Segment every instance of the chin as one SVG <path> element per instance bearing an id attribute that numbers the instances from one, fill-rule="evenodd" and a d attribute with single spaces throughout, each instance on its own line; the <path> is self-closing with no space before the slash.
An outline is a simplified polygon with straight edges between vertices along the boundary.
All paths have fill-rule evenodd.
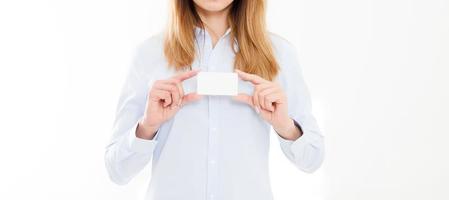
<path id="1" fill-rule="evenodd" d="M 233 1 L 234 0 L 194 0 L 195 4 L 201 8 L 202 9 L 211 12 L 216 12 L 221 11 L 228 7 Z"/>

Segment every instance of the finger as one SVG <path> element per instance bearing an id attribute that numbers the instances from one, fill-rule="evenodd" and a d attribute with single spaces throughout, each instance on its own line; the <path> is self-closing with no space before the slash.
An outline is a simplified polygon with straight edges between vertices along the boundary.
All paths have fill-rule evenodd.
<path id="1" fill-rule="evenodd" d="M 276 111 L 274 110 L 274 106 L 273 104 L 277 101 L 275 100 L 280 99 L 280 93 L 271 93 L 264 96 L 266 105 L 266 107 L 268 107 L 271 112 L 272 112 Z"/>
<path id="2" fill-rule="evenodd" d="M 165 107 L 169 105 L 172 101 L 171 97 L 170 92 L 163 90 L 158 89 L 154 90 L 154 95 L 159 99 L 157 100 L 162 100 L 164 101 L 163 106 Z"/>
<path id="3" fill-rule="evenodd" d="M 244 93 L 242 93 L 238 94 L 239 95 L 233 97 L 233 99 L 239 102 L 247 104 L 251 106 L 252 107 L 254 107 L 252 96 L 248 95 Z"/>
<path id="4" fill-rule="evenodd" d="M 282 97 L 282 93 L 278 92 L 274 92 L 276 93 L 272 93 L 265 96 L 266 100 L 267 103 L 268 101 L 270 105 L 273 109 L 271 110 L 273 113 L 274 109 L 273 103 L 280 103 L 280 101 Z"/>
<path id="5" fill-rule="evenodd" d="M 171 92 L 172 102 L 170 105 L 170 108 L 174 108 L 178 106 L 182 100 L 177 89 L 176 88 L 175 92 Z"/>
<path id="6" fill-rule="evenodd" d="M 269 84 L 260 84 L 262 85 L 257 85 L 254 87 L 253 98 L 253 103 L 255 107 L 259 110 L 261 110 L 263 104 L 259 103 L 261 102 L 259 101 L 264 99 L 259 98 L 259 91 L 260 93 L 261 89 L 263 89 L 269 86 Z"/>
<path id="7" fill-rule="evenodd" d="M 182 82 L 181 82 L 177 80 L 173 80 L 173 83 L 177 86 L 179 94 L 180 100 L 178 104 L 178 106 L 180 106 L 182 102 L 182 98 L 184 95 L 184 91 L 182 86 Z"/>
<path id="8" fill-rule="evenodd" d="M 278 88 L 274 87 L 269 87 L 264 89 L 259 92 L 259 97 L 261 100 L 261 104 L 265 109 L 270 111 L 274 111 L 273 102 L 270 102 L 267 98 L 268 95 L 278 92 Z"/>
<path id="9" fill-rule="evenodd" d="M 179 90 L 176 84 L 165 81 L 159 84 L 155 85 L 156 90 L 157 89 L 164 90 L 170 92 L 172 98 L 173 104 L 170 106 L 174 105 L 176 106 L 180 104 L 181 100 L 181 95 L 179 94 Z"/>
<path id="10" fill-rule="evenodd" d="M 259 84 L 267 82 L 268 81 L 264 79 L 259 76 L 254 74 L 250 74 L 237 69 L 235 70 L 240 78 L 245 81 L 249 81 L 253 83 L 254 84 Z"/>
<path id="11" fill-rule="evenodd" d="M 153 99 L 158 101 L 160 100 L 164 100 L 170 98 L 170 93 L 168 91 L 164 90 L 157 89 L 153 89 L 150 95 L 150 96 L 154 98 Z"/>
<path id="12" fill-rule="evenodd" d="M 181 103 L 182 98 L 184 95 L 184 93 L 182 83 L 180 80 L 173 78 L 171 79 L 164 80 L 164 83 L 167 83 L 172 84 L 177 87 L 177 88 L 179 95 L 179 99 L 180 99 L 178 103 L 177 102 L 178 107 Z"/>
<path id="13" fill-rule="evenodd" d="M 253 96 L 255 96 L 255 101 L 259 104 L 255 104 L 259 106 L 259 108 L 263 108 L 263 109 L 267 110 L 269 109 L 265 107 L 265 104 L 264 99 L 262 94 L 260 93 L 268 88 L 272 87 L 272 84 L 263 84 L 261 85 L 257 85 L 255 88 L 255 92 Z"/>
<path id="14" fill-rule="evenodd" d="M 200 100 L 202 97 L 202 95 L 200 95 L 195 92 L 194 93 L 190 93 L 183 96 L 182 102 L 182 106 L 183 105 L 190 103 L 194 101 Z"/>
<path id="15" fill-rule="evenodd" d="M 179 74 L 174 76 L 173 79 L 175 79 L 181 81 L 181 82 L 194 76 L 197 75 L 200 70 L 198 69 L 194 69 L 196 70 L 193 70 Z"/>
<path id="16" fill-rule="evenodd" d="M 176 84 L 167 82 L 162 82 L 164 83 L 160 83 L 154 86 L 155 89 L 163 90 L 173 93 L 179 93 L 179 92 L 178 88 Z"/>

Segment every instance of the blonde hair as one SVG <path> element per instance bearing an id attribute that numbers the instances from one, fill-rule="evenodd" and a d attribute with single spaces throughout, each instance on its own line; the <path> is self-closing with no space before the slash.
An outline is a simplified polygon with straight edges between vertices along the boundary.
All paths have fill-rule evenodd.
<path id="1" fill-rule="evenodd" d="M 228 17 L 228 22 L 231 29 L 230 37 L 232 47 L 234 47 L 234 40 L 237 41 L 238 48 L 231 48 L 237 50 L 235 53 L 234 67 L 248 73 L 256 74 L 268 80 L 273 80 L 279 70 L 279 66 L 275 59 L 273 51 L 266 28 L 265 21 L 265 8 L 266 4 L 265 0 L 233 0 Z M 172 0 L 170 22 L 165 36 L 164 47 L 164 54 L 170 67 L 174 67 L 177 70 L 182 70 L 190 67 L 195 58 L 195 27 L 198 26 L 204 28 L 204 26 L 199 15 L 196 11 L 193 0 Z"/>

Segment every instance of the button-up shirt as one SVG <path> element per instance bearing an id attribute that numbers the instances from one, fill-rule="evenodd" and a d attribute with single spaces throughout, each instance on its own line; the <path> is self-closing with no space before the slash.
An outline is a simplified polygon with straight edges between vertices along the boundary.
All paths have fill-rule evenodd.
<path id="1" fill-rule="evenodd" d="M 133 61 L 129 68 L 118 103 L 111 142 L 106 146 L 105 163 L 111 179 L 118 184 L 125 184 L 147 165 L 151 164 L 151 179 L 145 199 L 153 200 L 273 200 L 269 176 L 269 156 L 270 134 L 276 134 L 283 153 L 297 168 L 305 172 L 313 172 L 321 165 L 324 154 L 323 137 L 314 117 L 311 112 L 311 101 L 296 54 L 296 49 L 285 39 L 270 33 L 269 35 L 280 70 L 274 81 L 278 81 L 286 94 L 288 103 L 288 114 L 302 131 L 302 136 L 295 140 L 284 139 L 275 131 L 269 131 L 273 128 L 250 106 L 234 100 L 229 96 L 205 96 L 200 100 L 183 106 L 174 117 L 162 124 L 152 140 L 137 138 L 135 133 L 138 122 L 144 114 L 147 95 L 155 80 L 166 79 L 176 74 L 174 68 L 169 68 L 163 53 L 163 37 L 160 33 L 145 40 L 135 49 Z M 204 29 L 195 28 L 197 56 L 191 66 L 202 71 L 221 72 L 233 72 L 235 55 L 234 51 L 239 48 L 235 40 L 234 50 L 231 45 L 230 29 L 213 45 L 210 35 Z M 185 93 L 193 92 L 196 88 L 195 77 L 183 82 Z M 239 92 L 251 94 L 253 85 L 239 79 Z"/>

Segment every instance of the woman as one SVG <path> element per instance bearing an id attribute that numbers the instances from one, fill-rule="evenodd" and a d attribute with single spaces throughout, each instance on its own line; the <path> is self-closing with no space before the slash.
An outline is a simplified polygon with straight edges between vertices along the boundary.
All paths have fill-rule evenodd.
<path id="1" fill-rule="evenodd" d="M 171 19 L 166 35 L 156 35 L 143 42 L 138 48 L 120 97 L 115 120 L 112 140 L 106 149 L 105 160 L 108 172 L 112 180 L 118 184 L 126 184 L 151 161 L 152 165 L 152 177 L 147 193 L 147 199 L 162 200 L 196 200 L 209 199 L 232 200 L 270 200 L 272 196 L 269 180 L 268 157 L 270 131 L 272 127 L 278 138 L 284 154 L 298 168 L 306 172 L 313 172 L 322 164 L 324 149 L 323 138 L 312 114 L 310 98 L 297 61 L 295 48 L 283 39 L 267 32 L 265 26 L 265 0 L 172 0 Z M 251 91 L 234 96 L 201 96 L 190 90 L 194 90 L 194 79 L 199 70 L 221 72 L 237 72 L 241 80 L 251 84 Z M 245 89 L 243 83 L 241 90 Z"/>

